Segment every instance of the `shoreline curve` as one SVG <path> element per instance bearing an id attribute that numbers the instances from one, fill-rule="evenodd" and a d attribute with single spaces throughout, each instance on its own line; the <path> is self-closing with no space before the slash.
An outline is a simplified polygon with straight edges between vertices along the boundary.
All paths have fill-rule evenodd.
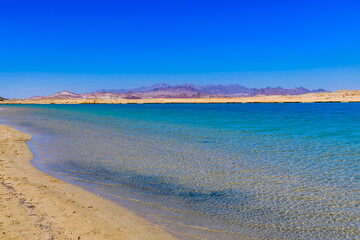
<path id="1" fill-rule="evenodd" d="M 0 217 L 0 238 L 9 239 L 91 239 L 144 240 L 177 239 L 172 235 L 165 231 L 163 226 L 153 224 L 111 201 L 98 196 L 79 187 L 63 181 L 38 170 L 30 162 L 33 156 L 26 143 L 32 136 L 9 126 L 0 125 L 0 209 L 2 213 Z"/>

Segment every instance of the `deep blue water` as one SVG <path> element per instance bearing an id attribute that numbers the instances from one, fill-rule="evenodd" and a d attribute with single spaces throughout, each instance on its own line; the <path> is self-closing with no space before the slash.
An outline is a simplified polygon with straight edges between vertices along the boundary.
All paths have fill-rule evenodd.
<path id="1" fill-rule="evenodd" d="M 284 104 L 156 104 L 134 105 L 59 105 L 1 106 L 0 117 L 3 121 L 33 135 L 34 139 L 29 144 L 35 155 L 33 163 L 37 168 L 105 196 L 135 211 L 154 222 L 167 226 L 168 230 L 185 239 L 189 238 L 178 232 L 194 234 L 211 239 L 331 239 L 360 238 L 360 103 L 323 103 L 309 104 Z"/>

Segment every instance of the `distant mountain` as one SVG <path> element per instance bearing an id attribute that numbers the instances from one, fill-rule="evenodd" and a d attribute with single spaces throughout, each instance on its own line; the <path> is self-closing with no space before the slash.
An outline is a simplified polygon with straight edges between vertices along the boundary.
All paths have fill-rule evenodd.
<path id="1" fill-rule="evenodd" d="M 274 88 L 270 87 L 257 89 L 258 88 L 247 88 L 238 84 L 220 85 L 209 85 L 199 86 L 191 84 L 187 84 L 172 86 L 164 83 L 160 83 L 147 87 L 141 87 L 133 89 L 101 90 L 95 92 L 82 94 L 78 94 L 66 91 L 59 92 L 45 97 L 36 96 L 29 99 L 48 99 L 52 98 L 61 99 L 87 99 L 91 98 L 112 99 L 140 99 L 163 98 L 198 98 L 221 97 L 238 97 L 262 95 L 297 95 L 309 93 L 326 92 L 324 89 L 311 90 L 301 87 L 290 89 L 285 89 L 280 87 Z"/>
<path id="2" fill-rule="evenodd" d="M 191 84 L 185 84 L 181 85 L 173 86 L 163 83 L 157 84 L 147 87 L 142 87 L 134 89 L 105 90 L 100 90 L 104 92 L 115 93 L 123 93 L 127 92 L 140 93 L 148 93 L 139 95 L 147 95 L 151 96 L 156 95 L 171 95 L 170 97 L 174 95 L 179 95 L 183 94 L 187 97 L 191 95 L 195 96 L 206 97 L 216 95 L 216 96 L 239 97 L 244 96 L 267 95 L 297 95 L 316 92 L 327 92 L 323 89 L 311 90 L 301 87 L 290 89 L 285 89 L 280 87 L 274 88 L 269 87 L 265 88 L 258 89 L 254 88 L 247 88 L 243 86 L 238 84 L 220 85 L 209 85 L 199 86 Z"/>
<path id="3" fill-rule="evenodd" d="M 312 90 L 312 91 L 302 87 L 299 87 L 291 89 L 284 89 L 280 87 L 274 88 L 267 87 L 267 88 L 256 89 L 251 92 L 250 94 L 251 96 L 260 95 L 299 95 L 308 93 L 325 92 L 327 91 L 323 89 Z"/>
<path id="4" fill-rule="evenodd" d="M 0 101 L 4 101 L 8 99 L 1 97 L 0 96 Z"/>
<path id="5" fill-rule="evenodd" d="M 83 97 L 79 94 L 74 93 L 67 91 L 61 91 L 63 92 L 55 93 L 54 94 L 44 97 L 40 96 L 36 96 L 29 98 L 32 99 L 48 99 L 52 98 L 61 99 L 76 99 L 76 98 L 80 99 Z"/>
<path id="6" fill-rule="evenodd" d="M 152 91 L 159 88 L 164 88 L 170 86 L 170 85 L 163 83 L 158 83 L 160 84 L 156 84 L 149 86 L 144 86 L 132 89 L 116 89 L 118 90 L 112 89 L 105 89 L 99 90 L 96 92 L 105 92 L 119 94 L 119 93 L 134 92 L 145 92 Z"/>

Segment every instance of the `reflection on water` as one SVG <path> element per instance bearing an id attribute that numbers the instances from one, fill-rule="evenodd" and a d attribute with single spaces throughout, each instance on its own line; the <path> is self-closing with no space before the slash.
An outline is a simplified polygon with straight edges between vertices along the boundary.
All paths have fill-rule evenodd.
<path id="1" fill-rule="evenodd" d="M 0 111 L 0 118 L 35 136 L 31 146 L 35 152 L 34 165 L 46 172 L 56 175 L 104 195 L 129 207 L 145 206 L 141 213 L 155 221 L 160 221 L 171 230 L 191 233 L 214 239 L 232 239 L 255 238 L 287 239 L 292 238 L 329 239 L 360 238 L 360 104 L 187 104 L 115 105 L 81 105 L 23 106 L 3 107 L 6 111 Z M 187 225 L 195 226 L 185 231 Z"/>

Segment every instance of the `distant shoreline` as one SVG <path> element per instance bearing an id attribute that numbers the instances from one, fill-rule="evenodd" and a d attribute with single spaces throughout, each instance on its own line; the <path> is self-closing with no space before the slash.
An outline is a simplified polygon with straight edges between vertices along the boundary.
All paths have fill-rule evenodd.
<path id="1" fill-rule="evenodd" d="M 233 97 L 205 98 L 162 98 L 140 99 L 101 99 L 97 98 L 79 99 L 62 99 L 58 98 L 44 99 L 13 99 L 0 102 L 0 104 L 138 104 L 171 103 L 320 103 L 343 102 L 360 102 L 360 90 L 340 90 L 333 92 L 327 92 L 311 93 L 300 95 L 275 95 L 265 96 L 261 95 L 250 97 Z"/>

